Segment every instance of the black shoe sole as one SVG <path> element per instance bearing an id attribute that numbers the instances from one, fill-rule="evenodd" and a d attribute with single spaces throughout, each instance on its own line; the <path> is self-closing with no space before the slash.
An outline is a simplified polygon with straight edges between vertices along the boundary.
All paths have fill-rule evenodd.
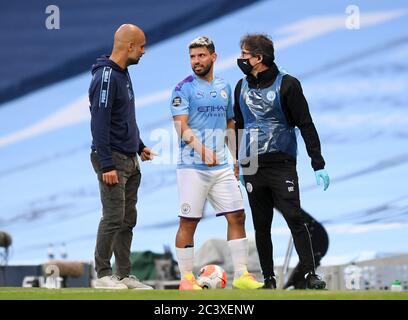
<path id="1" fill-rule="evenodd" d="M 306 289 L 317 290 L 324 290 L 326 286 L 326 283 L 321 283 L 323 284 L 319 284 L 312 286 L 314 287 L 309 287 Z"/>

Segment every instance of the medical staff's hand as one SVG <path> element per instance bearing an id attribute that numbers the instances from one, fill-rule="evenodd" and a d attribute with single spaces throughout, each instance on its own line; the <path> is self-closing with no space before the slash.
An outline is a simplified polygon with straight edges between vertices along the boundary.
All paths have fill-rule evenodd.
<path id="1" fill-rule="evenodd" d="M 317 181 L 317 185 L 320 185 L 320 179 L 322 179 L 324 184 L 324 192 L 328 188 L 330 183 L 330 179 L 328 174 L 326 170 L 324 169 L 319 170 L 315 171 L 316 181 Z"/>

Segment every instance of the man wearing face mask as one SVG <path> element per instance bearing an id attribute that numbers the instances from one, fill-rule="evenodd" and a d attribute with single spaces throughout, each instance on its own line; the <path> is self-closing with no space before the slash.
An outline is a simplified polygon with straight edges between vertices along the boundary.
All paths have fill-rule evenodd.
<path id="1" fill-rule="evenodd" d="M 234 110 L 237 135 L 240 144 L 238 153 L 253 218 L 257 248 L 264 278 L 264 289 L 276 289 L 273 259 L 273 250 L 271 238 L 271 229 L 274 206 L 281 212 L 289 227 L 294 240 L 294 243 L 305 278 L 306 288 L 313 289 L 324 289 L 326 284 L 315 273 L 315 265 L 312 245 L 309 232 L 304 217 L 301 213 L 298 179 L 296 168 L 297 145 L 295 127 L 299 127 L 319 185 L 323 179 L 325 191 L 329 185 L 329 177 L 325 169 L 325 162 L 321 154 L 320 141 L 299 81 L 278 68 L 274 62 L 274 49 L 272 40 L 266 34 L 247 34 L 240 40 L 241 55 L 237 62 L 239 67 L 246 76 L 236 84 Z"/>

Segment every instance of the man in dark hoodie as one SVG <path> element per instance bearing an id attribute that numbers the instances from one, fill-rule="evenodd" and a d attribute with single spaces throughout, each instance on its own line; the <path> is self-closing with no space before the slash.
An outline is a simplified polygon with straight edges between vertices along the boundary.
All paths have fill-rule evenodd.
<path id="1" fill-rule="evenodd" d="M 305 143 L 318 184 L 323 180 L 325 191 L 329 185 L 329 178 L 321 152 L 320 141 L 299 81 L 277 67 L 274 61 L 274 49 L 272 40 L 265 34 L 248 34 L 241 39 L 241 55 L 237 62 L 239 67 L 246 76 L 238 82 L 235 91 L 235 99 L 234 111 L 237 130 L 243 131 L 239 153 L 240 164 L 242 165 L 245 184 L 251 209 L 255 231 L 255 239 L 264 278 L 264 288 L 271 289 L 276 288 L 271 237 L 271 228 L 274 206 L 281 212 L 291 231 L 305 281 L 306 289 L 324 289 L 326 284 L 314 273 L 316 268 L 311 240 L 305 217 L 301 212 L 298 179 L 296 168 L 297 147 L 295 127 L 299 128 Z"/>
<path id="2" fill-rule="evenodd" d="M 127 66 L 138 63 L 145 50 L 145 36 L 142 30 L 135 25 L 124 24 L 115 32 L 113 49 L 110 56 L 104 56 L 98 59 L 92 70 L 93 75 L 89 90 L 89 98 L 90 102 L 92 142 L 91 161 L 98 178 L 103 211 L 103 215 L 99 224 L 95 252 L 95 266 L 98 278 L 94 283 L 94 288 L 117 289 L 153 289 L 138 280 L 135 276 L 131 275 L 130 251 L 133 232 L 137 215 L 136 209 L 137 193 L 141 177 L 140 169 L 136 154 L 140 155 L 141 161 L 152 160 L 155 154 L 152 150 L 144 145 L 141 139 L 135 117 L 135 107 L 133 89 Z M 112 268 L 110 262 L 113 253 L 115 255 L 116 263 L 116 274 L 112 276 Z"/>

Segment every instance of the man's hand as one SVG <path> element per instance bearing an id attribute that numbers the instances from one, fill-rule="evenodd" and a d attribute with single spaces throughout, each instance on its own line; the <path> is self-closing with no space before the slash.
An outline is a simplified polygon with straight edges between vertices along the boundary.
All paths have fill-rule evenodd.
<path id="1" fill-rule="evenodd" d="M 102 179 L 105 184 L 110 185 L 114 185 L 118 183 L 119 181 L 118 175 L 116 170 L 112 170 L 107 172 L 106 172 L 102 174 Z"/>
<path id="2" fill-rule="evenodd" d="M 154 156 L 159 156 L 153 150 L 147 147 L 145 147 L 142 151 L 140 155 L 140 157 L 142 161 L 153 160 L 154 158 Z"/>
<path id="3" fill-rule="evenodd" d="M 207 166 L 211 167 L 216 165 L 219 164 L 217 157 L 216 152 L 205 147 L 203 147 L 202 155 L 201 156 L 202 160 Z"/>

